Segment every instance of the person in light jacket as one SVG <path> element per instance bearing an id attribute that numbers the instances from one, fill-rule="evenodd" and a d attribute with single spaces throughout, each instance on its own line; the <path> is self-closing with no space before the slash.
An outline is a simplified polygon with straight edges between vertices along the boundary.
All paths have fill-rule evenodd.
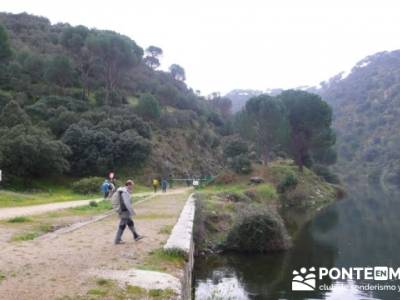
<path id="1" fill-rule="evenodd" d="M 134 184 L 133 180 L 127 180 L 125 187 L 118 188 L 116 192 L 119 193 L 120 203 L 120 209 L 119 216 L 120 220 L 115 240 L 115 244 L 119 244 L 123 243 L 122 238 L 123 233 L 127 225 L 132 234 L 135 241 L 142 239 L 143 237 L 136 232 L 134 224 L 132 218 L 135 214 L 132 205 L 132 199 L 131 194 L 133 190 Z"/>

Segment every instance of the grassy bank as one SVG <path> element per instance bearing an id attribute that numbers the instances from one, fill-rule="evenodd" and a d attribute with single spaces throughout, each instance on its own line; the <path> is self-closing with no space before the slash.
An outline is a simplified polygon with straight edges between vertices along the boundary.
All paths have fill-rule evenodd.
<path id="1" fill-rule="evenodd" d="M 101 181 L 99 184 L 98 193 L 85 194 L 74 192 L 71 187 L 74 179 L 66 178 L 50 180 L 36 180 L 30 183 L 28 187 L 20 185 L 16 185 L 3 190 L 0 185 L 0 208 L 11 207 L 16 207 L 60 202 L 91 199 L 99 198 L 103 197 L 100 191 Z M 150 188 L 140 184 L 136 184 L 135 187 L 134 193 L 152 192 Z"/>
<path id="2" fill-rule="evenodd" d="M 302 209 L 309 217 L 314 215 L 317 211 L 335 201 L 338 195 L 338 188 L 328 183 L 307 168 L 302 172 L 290 161 L 276 161 L 266 166 L 256 165 L 252 174 L 240 176 L 229 171 L 222 174 L 215 179 L 214 183 L 200 190 L 197 195 L 198 199 L 196 212 L 195 241 L 197 249 L 200 253 L 209 252 L 234 251 L 245 252 L 265 252 L 287 250 L 291 245 L 291 233 L 287 229 L 288 223 L 282 215 L 283 209 L 287 211 Z M 255 176 L 262 178 L 263 182 L 259 184 L 250 184 L 250 178 Z"/>

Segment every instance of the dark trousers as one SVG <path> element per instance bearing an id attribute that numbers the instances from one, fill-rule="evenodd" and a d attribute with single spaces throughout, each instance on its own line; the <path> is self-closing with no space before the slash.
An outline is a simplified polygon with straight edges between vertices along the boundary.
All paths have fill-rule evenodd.
<path id="1" fill-rule="evenodd" d="M 132 232 L 133 236 L 134 239 L 138 237 L 139 236 L 135 229 L 133 220 L 129 217 L 124 217 L 126 216 L 122 217 L 121 217 L 115 240 L 116 243 L 120 242 L 124 231 L 127 225 L 129 229 Z"/>

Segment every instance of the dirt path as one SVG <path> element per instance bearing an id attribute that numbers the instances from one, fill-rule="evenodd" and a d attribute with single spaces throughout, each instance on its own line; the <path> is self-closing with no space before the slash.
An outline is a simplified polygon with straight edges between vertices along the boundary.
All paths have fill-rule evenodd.
<path id="1" fill-rule="evenodd" d="M 0 299 L 38 299 L 42 300 L 51 299 L 59 299 L 66 296 L 74 297 L 85 294 L 96 285 L 93 270 L 109 269 L 124 270 L 139 267 L 146 261 L 150 252 L 161 248 L 166 241 L 168 237 L 164 229 L 168 226 L 173 226 L 177 219 L 189 193 L 189 189 L 179 189 L 166 194 L 157 194 L 151 199 L 135 205 L 135 209 L 137 213 L 135 224 L 140 234 L 144 234 L 147 238 L 135 243 L 128 231 L 124 233 L 125 244 L 114 246 L 113 241 L 118 221 L 115 215 L 66 234 L 61 235 L 50 240 L 42 239 L 24 242 L 17 242 L 9 243 L 0 250 Z"/>
<path id="2" fill-rule="evenodd" d="M 0 220 L 4 220 L 19 216 L 35 215 L 53 211 L 69 208 L 83 206 L 88 205 L 92 201 L 99 201 L 103 198 L 99 198 L 97 199 L 83 200 L 79 200 L 63 202 L 52 203 L 39 205 L 26 206 L 22 207 L 0 208 Z M 134 197 L 143 197 L 148 195 L 151 196 L 162 195 L 162 192 L 155 193 L 149 192 L 144 193 L 138 193 L 134 194 Z M 172 194 L 180 193 L 187 189 L 175 189 L 167 191 L 166 195 L 174 195 Z"/>

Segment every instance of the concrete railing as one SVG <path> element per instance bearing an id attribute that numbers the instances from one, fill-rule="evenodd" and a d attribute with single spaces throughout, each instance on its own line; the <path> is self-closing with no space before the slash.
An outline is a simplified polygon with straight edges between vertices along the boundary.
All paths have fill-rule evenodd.
<path id="1" fill-rule="evenodd" d="M 181 295 L 182 299 L 191 299 L 192 279 L 192 274 L 194 263 L 194 251 L 193 232 L 193 228 L 195 212 L 195 199 L 193 194 L 191 194 L 188 199 L 181 213 L 177 223 L 175 225 L 167 242 L 163 247 L 165 251 L 176 251 L 183 252 L 186 257 L 186 263 L 184 267 L 184 272 L 182 280 L 182 291 Z"/>

